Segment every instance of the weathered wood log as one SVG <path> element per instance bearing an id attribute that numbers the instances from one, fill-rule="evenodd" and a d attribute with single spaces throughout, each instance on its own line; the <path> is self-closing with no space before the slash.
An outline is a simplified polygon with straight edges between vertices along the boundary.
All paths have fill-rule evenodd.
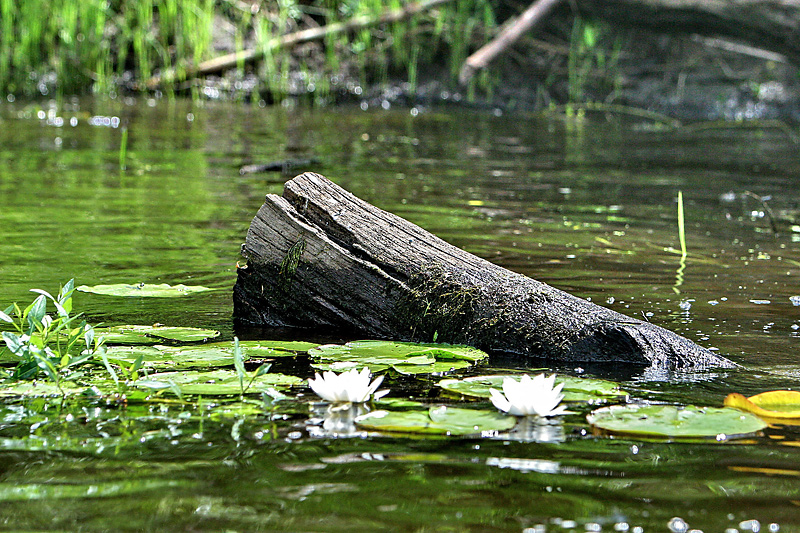
<path id="1" fill-rule="evenodd" d="M 469 344 L 483 349 L 566 362 L 618 362 L 669 367 L 734 366 L 728 360 L 652 323 L 625 316 L 491 263 L 451 245 L 406 220 L 368 204 L 318 174 L 305 173 L 285 183 L 283 196 L 269 195 L 251 223 L 242 252 L 248 263 L 240 268 L 234 290 L 234 317 L 240 321 L 261 326 L 344 328 L 364 336 L 402 340 L 432 341 Z"/>

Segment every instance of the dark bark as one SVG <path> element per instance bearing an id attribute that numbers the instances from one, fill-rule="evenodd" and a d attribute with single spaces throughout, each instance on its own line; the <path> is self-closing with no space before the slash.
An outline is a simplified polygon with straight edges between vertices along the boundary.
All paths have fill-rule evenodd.
<path id="1" fill-rule="evenodd" d="M 470 344 L 489 351 L 499 351 L 566 362 L 616 362 L 674 367 L 733 366 L 730 361 L 654 324 L 622 315 L 486 261 L 449 244 L 408 221 L 362 201 L 318 174 L 305 173 L 286 183 L 283 196 L 268 195 L 251 224 L 242 252 L 248 264 L 239 268 L 234 293 L 235 319 L 257 325 L 281 327 L 331 327 L 357 331 L 367 337 L 430 341 L 435 336 L 442 342 Z"/>

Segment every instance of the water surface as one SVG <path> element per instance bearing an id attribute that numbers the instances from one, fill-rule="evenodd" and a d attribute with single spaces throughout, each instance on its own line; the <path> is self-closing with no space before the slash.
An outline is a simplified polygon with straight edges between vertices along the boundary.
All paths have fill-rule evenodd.
<path id="1" fill-rule="evenodd" d="M 719 406 L 727 392 L 755 393 L 780 388 L 796 388 L 800 369 L 795 351 L 800 330 L 800 309 L 789 298 L 800 295 L 800 231 L 790 220 L 800 205 L 798 147 L 791 131 L 751 128 L 670 129 L 651 122 L 601 115 L 578 120 L 555 116 L 512 116 L 456 109 L 324 110 L 168 101 L 133 100 L 105 102 L 17 103 L 0 106 L 0 306 L 31 299 L 30 287 L 53 290 L 72 277 L 79 284 L 136 282 L 202 284 L 218 291 L 175 300 L 112 298 L 79 293 L 75 304 L 93 324 L 157 323 L 217 328 L 225 339 L 271 334 L 233 329 L 231 295 L 239 249 L 250 221 L 267 193 L 280 193 L 287 174 L 239 175 L 241 165 L 311 155 L 321 159 L 313 168 L 367 201 L 398 214 L 470 252 L 616 310 L 651 321 L 717 350 L 744 366 L 742 370 L 655 376 L 637 368 L 557 369 L 619 379 L 635 398 Z M 201 406 L 7 400 L 0 405 L 0 524 L 12 530 L 440 530 L 661 531 L 671 529 L 800 531 L 799 432 L 790 425 L 768 429 L 764 436 L 743 441 L 678 443 L 594 437 L 578 415 L 514 439 L 362 435 L 335 438 L 324 431 L 323 414 L 305 389 L 289 411 L 220 417 Z M 433 378 L 387 380 L 395 395 L 436 404 L 443 400 Z M 681 276 L 675 198 L 680 189 L 685 200 L 688 258 Z M 525 367 L 525 362 L 498 359 L 473 373 Z M 768 197 L 780 231 L 774 234 L 763 205 L 744 192 Z M 308 363 L 300 359 L 279 368 L 308 378 Z M 123 126 L 128 130 L 126 170 L 120 171 L 119 150 Z M 314 330 L 295 334 L 314 339 Z"/>

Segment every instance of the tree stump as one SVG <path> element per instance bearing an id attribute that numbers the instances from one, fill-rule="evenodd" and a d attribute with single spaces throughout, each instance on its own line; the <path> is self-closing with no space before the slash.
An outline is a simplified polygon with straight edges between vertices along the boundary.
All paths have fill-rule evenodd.
<path id="1" fill-rule="evenodd" d="M 531 358 L 542 358 L 560 362 L 625 363 L 671 368 L 732 367 L 734 363 L 676 334 L 648 322 L 626 316 L 494 264 L 451 245 L 414 224 L 363 201 L 316 173 L 304 173 L 287 182 L 282 196 L 269 195 L 251 223 L 242 252 L 248 263 L 240 267 L 234 290 L 234 316 L 237 321 L 259 326 L 340 328 L 367 337 L 400 340 L 468 344 L 490 352 L 508 352 Z"/>

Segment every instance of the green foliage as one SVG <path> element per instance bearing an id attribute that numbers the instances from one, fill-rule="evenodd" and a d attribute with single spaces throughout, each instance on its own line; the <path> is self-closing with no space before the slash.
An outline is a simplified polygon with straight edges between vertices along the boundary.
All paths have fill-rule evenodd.
<path id="1" fill-rule="evenodd" d="M 388 9 L 403 9 L 407 1 L 350 0 L 342 2 L 284 0 L 262 3 L 256 11 L 243 2 L 204 0 L 140 0 L 136 2 L 108 2 L 104 0 L 0 0 L 0 91 L 33 95 L 48 95 L 54 88 L 59 95 L 85 92 L 108 93 L 123 79 L 127 89 L 147 90 L 147 81 L 158 72 L 172 72 L 170 79 L 181 80 L 188 70 L 211 56 L 213 27 L 220 19 L 233 23 L 232 45 L 237 53 L 254 46 L 264 55 L 260 70 L 265 90 L 279 100 L 286 94 L 307 94 L 317 100 L 327 98 L 333 80 L 349 65 L 354 65 L 361 72 L 361 83 L 386 82 L 390 69 L 407 78 L 412 93 L 416 88 L 420 65 L 446 56 L 454 81 L 461 63 L 476 46 L 489 40 L 496 25 L 492 3 L 487 0 L 458 0 L 400 22 L 330 35 L 323 41 L 322 66 L 316 56 L 273 47 L 279 37 L 308 27 L 309 20 L 321 26 L 346 22 L 354 18 L 377 18 Z M 125 169 L 125 142 L 120 147 L 120 168 Z M 169 95 L 176 87 L 166 77 L 163 88 Z M 486 85 L 488 77 L 479 75 L 479 83 Z M 244 63 L 238 65 L 239 75 L 244 74 Z M 369 80 L 368 71 L 376 74 Z"/>
<path id="2" fill-rule="evenodd" d="M 187 64 L 204 59 L 210 48 L 214 6 L 213 0 L 140 0 L 136 2 L 109 2 L 105 0 L 0 0 L 0 90 L 15 93 L 48 95 L 54 76 L 56 89 L 62 95 L 90 90 L 105 92 L 111 89 L 114 74 L 119 75 L 133 67 L 141 80 L 147 79 L 157 68 L 185 69 Z"/>
<path id="3" fill-rule="evenodd" d="M 56 297 L 43 290 L 35 289 L 31 291 L 40 295 L 23 310 L 16 302 L 0 313 L 0 321 L 11 325 L 15 331 L 2 331 L 5 348 L 17 362 L 11 377 L 16 380 L 37 378 L 43 372 L 59 389 L 63 379 L 76 377 L 73 367 L 90 360 L 97 354 L 103 354 L 103 338 L 95 336 L 95 330 L 83 320 L 78 323 L 81 315 L 71 315 L 74 280 L 70 280 L 60 290 Z M 56 311 L 55 316 L 47 313 L 48 301 L 52 303 Z"/>

